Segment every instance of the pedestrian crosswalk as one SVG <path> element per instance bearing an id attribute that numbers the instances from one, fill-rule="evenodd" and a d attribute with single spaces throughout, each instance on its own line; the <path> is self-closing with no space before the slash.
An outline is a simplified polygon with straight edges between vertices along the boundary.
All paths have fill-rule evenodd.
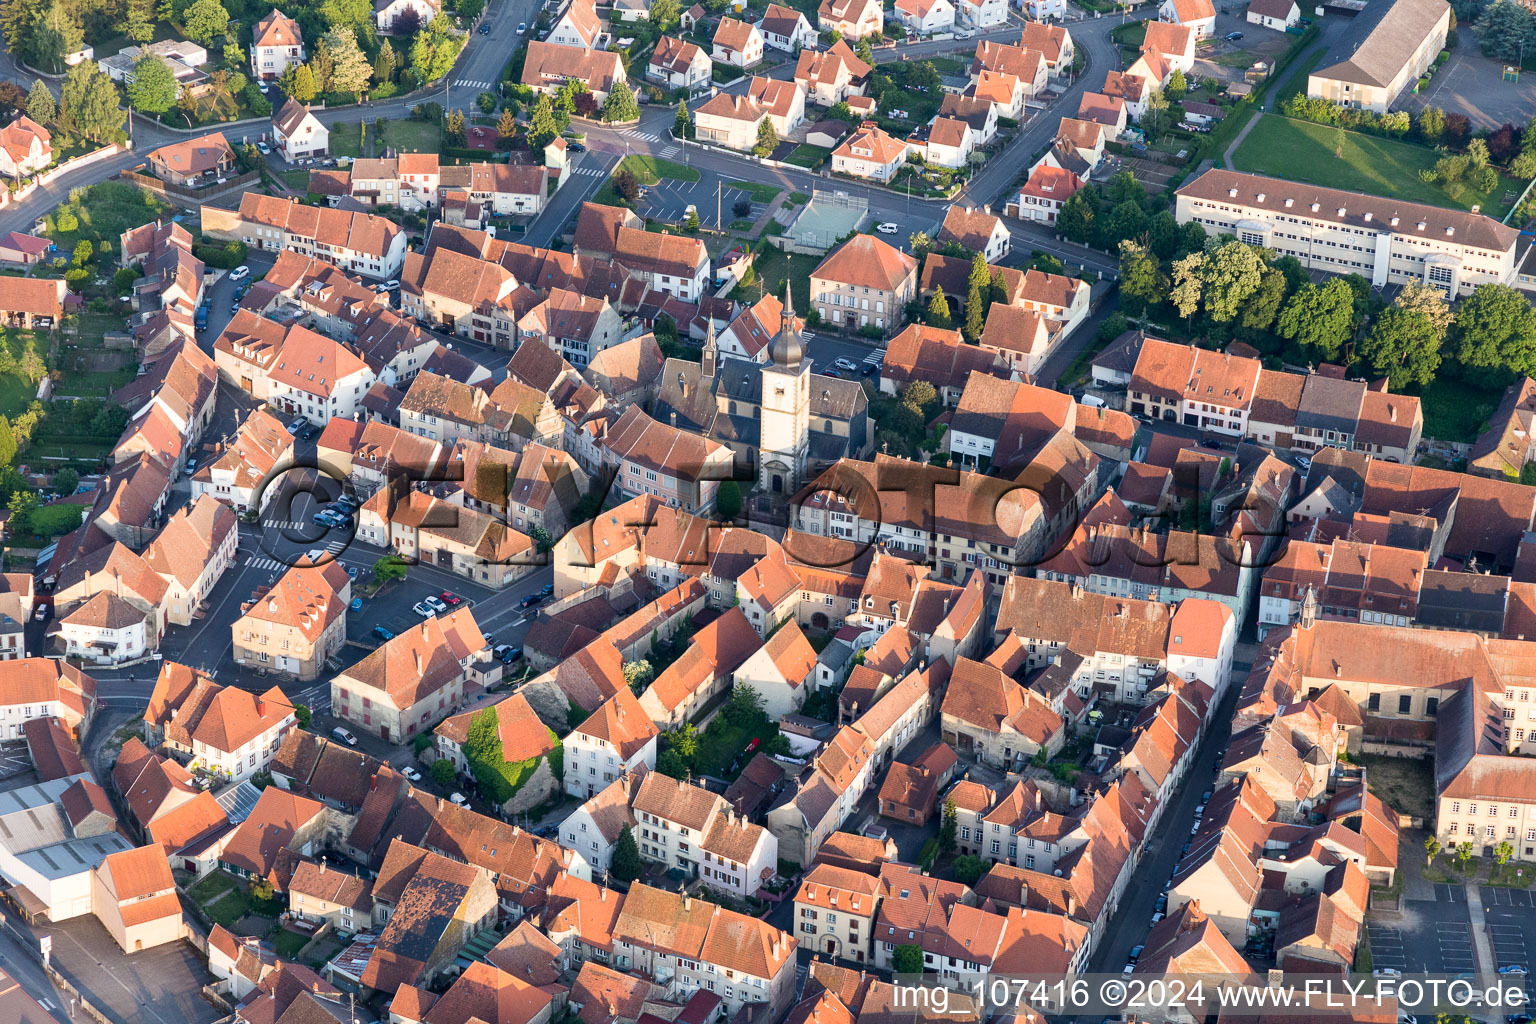
<path id="1" fill-rule="evenodd" d="M 575 168 L 571 172 L 571 178 L 578 178 L 585 177 L 602 178 L 606 177 L 608 172 L 601 166 L 594 164 L 585 164 Z"/>
<path id="2" fill-rule="evenodd" d="M 454 87 L 479 89 L 480 90 L 488 90 L 492 88 L 493 83 L 486 81 L 466 79 L 460 79 L 453 82 Z"/>
<path id="3" fill-rule="evenodd" d="M 619 130 L 619 134 L 629 137 L 642 139 L 650 141 L 658 141 L 658 136 L 652 132 L 648 131 L 637 126 L 635 127 Z"/>
<path id="4" fill-rule="evenodd" d="M 275 557 L 263 552 L 246 557 L 244 564 L 252 568 L 274 572 L 284 572 L 295 564 L 303 553 L 297 552 L 285 559 Z M 332 559 L 337 557 L 349 546 L 346 538 L 336 538 L 325 544 L 323 549 Z"/>
<path id="5" fill-rule="evenodd" d="M 881 349 L 873 349 L 864 356 L 862 362 L 871 365 L 879 365 L 883 363 L 885 351 Z"/>
<path id="6" fill-rule="evenodd" d="M 671 145 L 666 145 L 660 152 L 661 157 L 665 159 L 671 159 L 681 155 L 681 151 L 678 147 Z"/>

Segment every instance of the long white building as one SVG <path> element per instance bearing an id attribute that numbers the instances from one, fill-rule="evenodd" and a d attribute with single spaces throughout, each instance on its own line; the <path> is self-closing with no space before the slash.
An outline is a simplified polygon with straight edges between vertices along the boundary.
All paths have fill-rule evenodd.
<path id="1" fill-rule="evenodd" d="M 1242 241 L 1296 257 L 1306 268 L 1340 274 L 1359 273 L 1377 286 L 1420 282 L 1435 286 L 1453 298 L 1468 293 L 1483 283 L 1515 283 L 1519 231 L 1481 214 L 1293 182 L 1284 179 L 1212 168 L 1176 191 L 1176 216 L 1179 223 L 1199 222 L 1211 234 L 1230 233 Z"/>

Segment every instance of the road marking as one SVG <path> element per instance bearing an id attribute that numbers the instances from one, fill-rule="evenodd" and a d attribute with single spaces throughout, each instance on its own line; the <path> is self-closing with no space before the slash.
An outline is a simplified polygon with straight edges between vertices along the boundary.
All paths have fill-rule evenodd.
<path id="1" fill-rule="evenodd" d="M 884 350 L 873 350 L 864 356 L 862 362 L 871 365 L 879 365 L 883 363 L 884 354 Z"/>
<path id="2" fill-rule="evenodd" d="M 491 83 L 487 81 L 482 81 L 461 79 L 454 82 L 453 85 L 457 87 L 485 89 L 489 89 Z"/>
<path id="3" fill-rule="evenodd" d="M 681 151 L 678 147 L 671 145 L 666 145 L 660 152 L 661 157 L 669 159 L 680 155 Z"/>

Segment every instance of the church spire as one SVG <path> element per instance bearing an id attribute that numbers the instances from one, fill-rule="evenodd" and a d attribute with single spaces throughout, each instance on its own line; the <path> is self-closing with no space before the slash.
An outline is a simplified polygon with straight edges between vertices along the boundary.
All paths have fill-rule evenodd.
<path id="1" fill-rule="evenodd" d="M 707 332 L 701 360 L 701 376 L 707 380 L 716 377 L 718 358 L 718 351 L 714 321 L 711 314 L 707 319 Z"/>
<path id="2" fill-rule="evenodd" d="M 773 364 L 784 367 L 796 366 L 802 362 L 804 355 L 804 346 L 797 325 L 792 302 L 792 282 L 786 280 L 786 293 L 779 331 L 771 343 L 769 354 Z"/>

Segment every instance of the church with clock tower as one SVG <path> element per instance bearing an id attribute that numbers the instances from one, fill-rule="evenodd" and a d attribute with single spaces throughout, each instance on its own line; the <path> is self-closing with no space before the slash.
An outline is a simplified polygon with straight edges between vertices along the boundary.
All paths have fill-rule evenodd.
<path id="1" fill-rule="evenodd" d="M 769 347 L 769 362 L 762 370 L 761 422 L 758 463 L 758 488 L 767 494 L 792 494 L 804 479 L 809 449 L 810 423 L 811 361 L 805 357 L 804 345 L 793 310 L 792 287 L 786 286 L 786 297 L 779 330 Z"/>

